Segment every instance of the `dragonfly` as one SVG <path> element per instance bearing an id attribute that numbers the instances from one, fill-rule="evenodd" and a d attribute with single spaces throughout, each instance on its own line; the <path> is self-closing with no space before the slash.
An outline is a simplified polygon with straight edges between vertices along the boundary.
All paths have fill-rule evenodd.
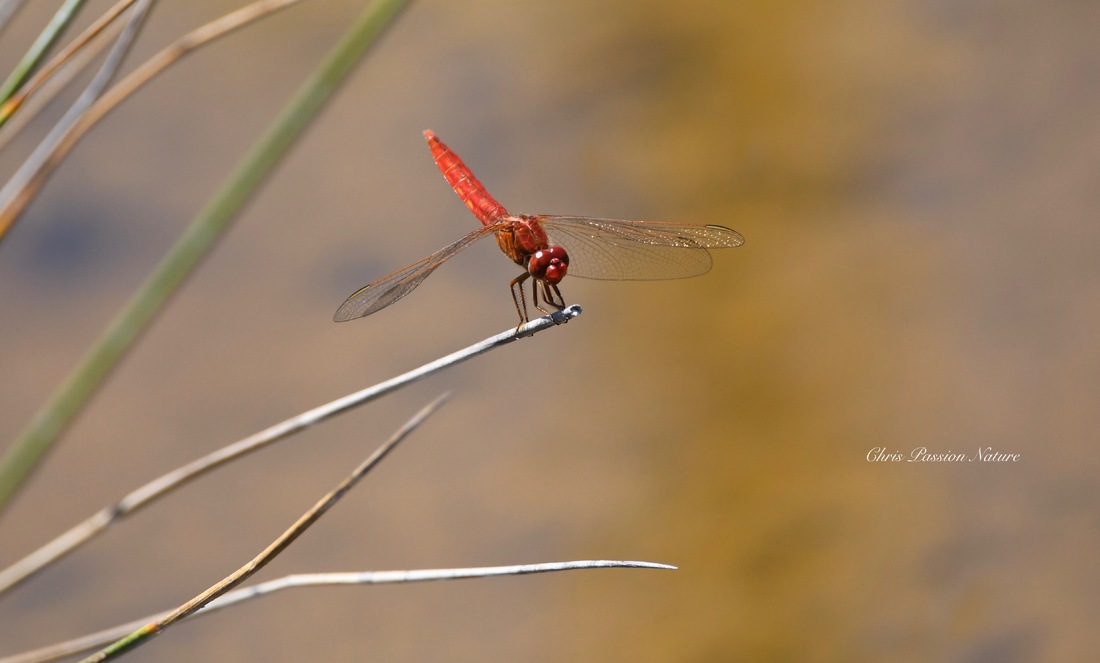
<path id="1" fill-rule="evenodd" d="M 510 214 L 484 187 L 455 152 L 429 130 L 423 132 L 435 162 L 450 186 L 482 225 L 457 240 L 422 259 L 382 277 L 353 293 L 338 309 L 333 318 L 338 323 L 368 316 L 406 297 L 440 266 L 475 242 L 492 234 L 502 252 L 525 271 L 510 282 L 510 289 L 521 326 L 529 321 L 524 285 L 530 278 L 532 303 L 543 315 L 552 313 L 541 304 L 560 311 L 566 306 L 558 285 L 567 274 L 583 278 L 605 280 L 660 280 L 686 278 L 703 274 L 710 270 L 713 260 L 707 249 L 738 247 L 745 241 L 738 232 L 720 225 L 695 225 L 661 222 L 632 221 L 576 216 Z"/>

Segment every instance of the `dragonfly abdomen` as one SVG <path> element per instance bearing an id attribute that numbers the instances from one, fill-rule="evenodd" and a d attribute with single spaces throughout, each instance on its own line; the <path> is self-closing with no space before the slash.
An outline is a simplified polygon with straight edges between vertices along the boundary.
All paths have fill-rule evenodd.
<path id="1" fill-rule="evenodd" d="M 506 209 L 490 195 L 461 159 L 429 130 L 424 132 L 434 160 L 447 181 L 466 206 L 484 225 L 488 225 L 508 215 Z"/>

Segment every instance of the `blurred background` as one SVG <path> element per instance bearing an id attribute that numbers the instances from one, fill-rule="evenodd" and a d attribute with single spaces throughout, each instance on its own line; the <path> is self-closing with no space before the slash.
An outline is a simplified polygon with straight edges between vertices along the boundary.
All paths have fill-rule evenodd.
<path id="1" fill-rule="evenodd" d="M 9 564 L 149 479 L 282 419 L 414 367 L 515 325 L 507 282 L 519 272 L 489 241 L 467 250 L 399 304 L 360 322 L 332 324 L 333 310 L 355 289 L 452 241 L 476 224 L 435 169 L 420 131 L 433 128 L 511 211 L 725 224 L 746 235 L 746 246 L 716 253 L 714 270 L 700 279 L 646 284 L 565 280 L 565 299 L 585 306 L 579 320 L 492 353 L 332 421 L 198 481 L 124 523 L 0 600 L 0 654 L 13 653 L 177 605 L 252 557 L 424 403 L 447 389 L 455 398 L 256 581 L 302 572 L 475 566 L 575 559 L 642 559 L 678 565 L 678 572 L 615 570 L 404 586 L 313 589 L 284 593 L 180 626 L 133 655 L 143 660 L 692 661 L 1077 661 L 1100 647 L 1094 616 L 1100 613 L 1099 407 L 1100 205 L 1100 4 L 1085 1 L 1027 2 L 530 2 L 422 0 L 406 12 L 93 402 L 0 521 L 0 563 Z M 350 0 L 314 1 L 288 10 L 191 56 L 109 117 L 73 153 L 0 249 L 0 449 L 16 436 L 363 6 Z M 131 63 L 239 3 L 158 3 Z M 872 463 L 866 458 L 876 446 L 908 456 L 912 451 L 1020 453 L 1019 463 Z M 29 3 L 0 41 L 5 69 L 17 60 L 57 3 Z M 66 107 L 56 103 L 0 160 L 8 174 Z M 109 4 L 90 1 L 84 24 Z"/>

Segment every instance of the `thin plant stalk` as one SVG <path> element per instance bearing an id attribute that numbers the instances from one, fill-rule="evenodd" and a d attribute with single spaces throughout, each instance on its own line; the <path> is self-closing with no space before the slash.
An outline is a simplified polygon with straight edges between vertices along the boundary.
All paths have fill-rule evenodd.
<path id="1" fill-rule="evenodd" d="M 301 1 L 297 0 L 258 0 L 250 4 L 191 31 L 152 57 L 100 97 L 53 141 L 48 150 L 41 150 L 24 164 L 0 191 L 0 243 L 62 160 L 94 125 L 122 101 L 166 68 L 197 48 L 267 15 Z"/>
<path id="2" fill-rule="evenodd" d="M 520 575 L 603 568 L 630 568 L 676 570 L 675 566 L 650 562 L 626 560 L 578 560 L 573 561 L 486 567 L 354 572 L 295 574 L 231 591 L 212 601 L 190 617 L 201 617 L 238 604 L 288 589 L 330 586 L 367 585 L 437 581 Z M 171 611 L 165 611 L 107 629 L 38 649 L 0 659 L 0 663 L 44 663 L 107 645 L 147 624 L 167 617 Z"/>
<path id="3" fill-rule="evenodd" d="M 382 460 L 408 435 L 449 398 L 449 394 L 444 394 L 433 401 L 419 411 L 394 434 L 331 491 L 309 509 L 290 527 L 259 554 L 235 571 L 163 617 L 138 628 L 128 635 L 121 638 L 108 647 L 84 659 L 84 663 L 95 663 L 115 658 L 145 643 L 179 621 L 194 613 L 212 601 L 227 593 L 260 570 L 287 548 L 345 495 L 372 469 Z"/>
<path id="4" fill-rule="evenodd" d="M 4 198 L 4 193 L 23 176 L 28 167 L 34 168 L 36 163 L 45 162 L 54 145 L 58 143 L 68 130 L 98 97 L 116 73 L 138 33 L 154 0 L 139 0 L 132 9 L 127 25 L 115 41 L 111 50 L 96 75 L 73 105 L 0 193 L 0 198 Z M 11 451 L 20 452 L 18 439 L 16 443 L 0 463 L 0 508 L 2 508 L 5 496 L 3 490 L 5 471 L 10 467 L 18 469 L 20 460 L 27 460 L 28 456 L 13 455 Z M 6 462 L 10 458 L 14 458 L 16 462 L 10 466 Z"/>
<path id="5" fill-rule="evenodd" d="M 409 0 L 378 0 L 367 9 L 275 120 L 273 124 L 191 224 L 135 295 L 113 321 L 73 372 L 21 433 L 0 463 L 0 512 L 55 441 L 199 262 L 211 249 L 271 172 L 350 72 L 361 57 L 407 4 Z"/>
<path id="6" fill-rule="evenodd" d="M 100 96 L 114 77 L 137 36 L 152 5 L 154 0 L 138 0 L 131 12 L 125 27 L 116 39 L 106 59 L 86 88 L 50 133 L 12 178 L 0 193 L 0 199 L 7 198 L 6 192 L 13 187 L 17 187 L 21 179 L 25 178 L 27 172 L 32 172 L 45 162 L 57 143 Z"/>
<path id="7" fill-rule="evenodd" d="M 560 312 L 531 321 L 519 329 L 511 329 L 388 380 L 322 405 L 290 418 L 215 451 L 172 471 L 136 489 L 114 504 L 106 507 L 24 558 L 0 572 L 0 595 L 105 531 L 108 527 L 161 497 L 216 468 L 304 430 L 327 419 L 350 410 L 444 369 L 547 328 L 564 323 L 580 314 L 581 307 L 574 305 Z"/>
<path id="8" fill-rule="evenodd" d="M 86 88 L 30 156 L 24 162 L 0 192 L 0 200 L 10 200 L 43 166 L 55 150 L 56 146 L 99 97 L 116 74 L 142 26 L 152 4 L 152 0 L 141 0 L 134 6 L 124 29 L 115 40 L 108 55 L 98 71 Z M 1 109 L 6 107 L 15 97 L 6 100 Z"/>
<path id="9" fill-rule="evenodd" d="M 0 109 L 1 114 L 4 108 L 10 108 L 12 114 L 0 125 L 0 153 L 8 146 L 38 114 L 45 107 L 82 72 L 101 55 L 102 51 L 111 45 L 124 27 L 123 23 L 114 21 L 92 39 L 66 58 L 55 70 L 50 71 L 48 76 L 42 76 L 46 69 L 37 73 L 33 79 Z"/>
<path id="10" fill-rule="evenodd" d="M 109 26 L 127 9 L 137 0 L 120 0 L 110 8 L 48 62 L 34 73 L 25 83 L 0 105 L 0 127 L 4 126 L 14 112 L 22 106 L 29 95 L 39 88 L 44 82 L 66 62 L 104 31 Z"/>
<path id="11" fill-rule="evenodd" d="M 15 93 L 38 66 L 53 45 L 60 37 L 84 4 L 86 0 L 66 0 L 53 17 L 9 76 L 0 87 L 0 102 L 6 101 Z"/>

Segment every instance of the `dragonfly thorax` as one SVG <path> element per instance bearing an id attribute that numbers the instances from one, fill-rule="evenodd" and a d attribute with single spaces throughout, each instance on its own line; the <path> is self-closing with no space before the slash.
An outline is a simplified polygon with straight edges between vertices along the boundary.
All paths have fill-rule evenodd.
<path id="1" fill-rule="evenodd" d="M 528 272 L 534 277 L 551 285 L 556 285 L 566 276 L 569 260 L 566 250 L 560 246 L 551 246 L 545 249 L 537 251 L 530 256 L 527 266 Z"/>
<path id="2" fill-rule="evenodd" d="M 517 264 L 523 267 L 527 267 L 531 256 L 538 251 L 549 248 L 549 241 L 544 229 L 538 222 L 536 217 L 525 215 L 510 215 L 502 220 L 503 227 L 496 232 L 496 239 L 501 250 Z"/>

